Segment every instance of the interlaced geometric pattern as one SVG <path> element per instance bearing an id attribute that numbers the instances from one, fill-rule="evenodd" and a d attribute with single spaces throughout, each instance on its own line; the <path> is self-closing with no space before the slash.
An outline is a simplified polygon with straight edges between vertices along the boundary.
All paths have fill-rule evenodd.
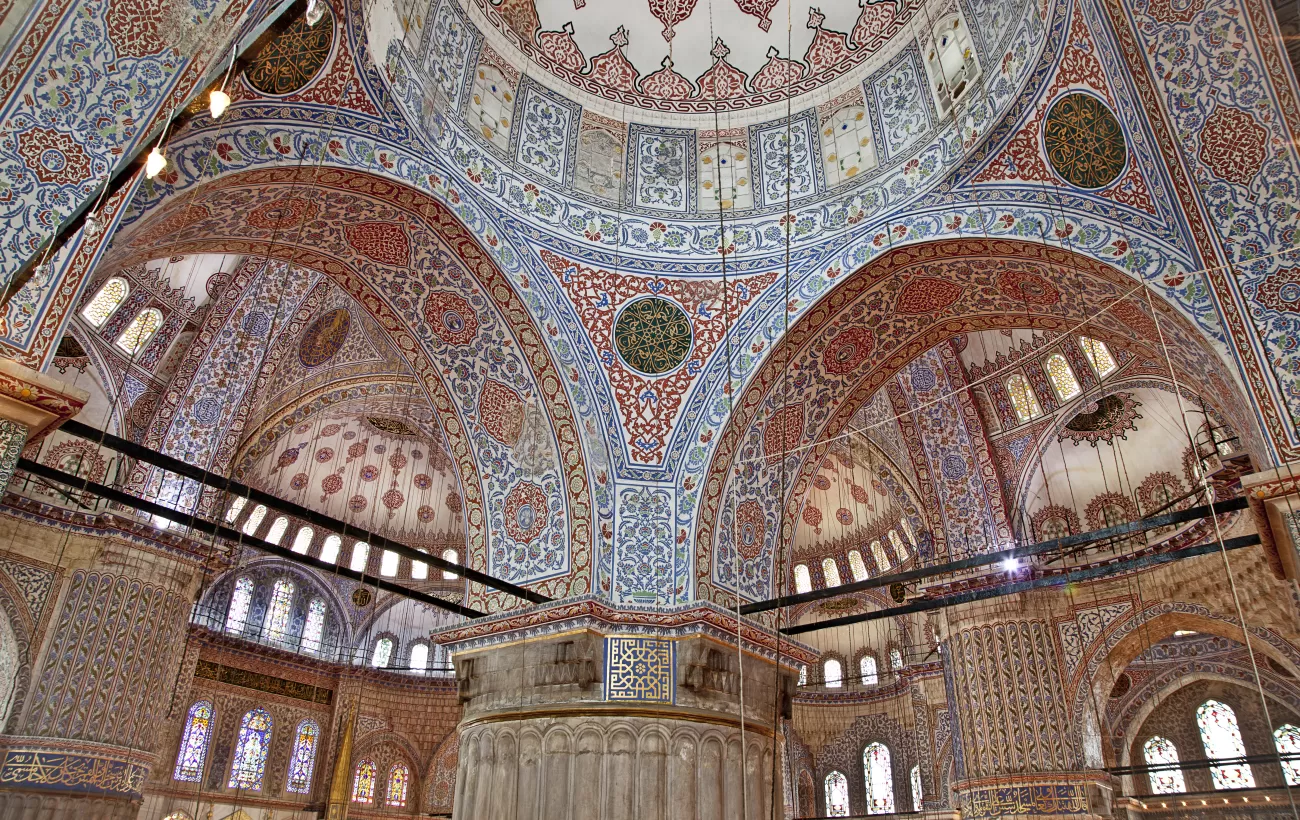
<path id="1" fill-rule="evenodd" d="M 637 371 L 649 375 L 659 375 L 674 370 L 684 362 L 691 349 L 692 333 L 691 323 L 685 312 L 671 301 L 657 297 L 646 297 L 632 302 L 623 309 L 616 320 L 613 335 L 616 348 L 627 365 Z"/>
<path id="2" fill-rule="evenodd" d="M 606 677 L 606 699 L 612 701 L 639 701 L 665 703 L 674 703 L 674 644 L 671 640 L 637 637 L 607 637 L 606 642 L 607 672 Z"/>
<path id="3" fill-rule="evenodd" d="M 262 50 L 257 59 L 244 73 L 250 85 L 266 94 L 283 95 L 300 90 L 316 75 L 330 53 L 334 28 L 332 16 L 327 11 L 322 19 L 314 26 L 307 25 L 305 17 L 300 17 Z"/>
<path id="4" fill-rule="evenodd" d="M 1126 146 L 1121 126 L 1115 117 L 1100 100 L 1086 93 L 1072 93 L 1058 100 L 1049 110 L 1044 123 L 1044 145 L 1049 161 L 1056 173 L 1071 184 L 1081 188 L 1094 189 L 1105 187 L 1119 177 L 1126 163 Z"/>

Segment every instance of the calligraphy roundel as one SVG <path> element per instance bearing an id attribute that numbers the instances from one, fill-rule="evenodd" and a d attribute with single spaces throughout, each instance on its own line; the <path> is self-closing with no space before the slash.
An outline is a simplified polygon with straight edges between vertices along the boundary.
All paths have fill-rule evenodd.
<path id="1" fill-rule="evenodd" d="M 245 70 L 245 78 L 254 88 L 266 94 L 285 95 L 301 90 L 316 76 L 330 54 L 334 33 L 333 17 L 327 12 L 315 26 L 308 25 L 304 15 L 293 22 L 258 54 L 257 59 Z"/>
<path id="2" fill-rule="evenodd" d="M 679 306 L 666 298 L 649 296 L 633 300 L 621 310 L 615 322 L 613 333 L 614 344 L 620 356 L 628 366 L 640 373 L 652 376 L 662 375 L 674 370 L 682 364 L 690 352 L 692 344 L 692 330 L 689 317 Z"/>
<path id="3" fill-rule="evenodd" d="M 302 364 L 307 368 L 317 367 L 331 360 L 338 352 L 346 340 L 351 324 L 350 312 L 343 308 L 337 308 L 319 315 L 304 329 L 299 344 L 299 357 Z"/>
<path id="4" fill-rule="evenodd" d="M 1120 124 L 1112 112 L 1098 98 L 1086 93 L 1076 92 L 1065 95 L 1052 105 L 1045 118 L 1043 139 L 1046 153 L 1053 170 L 1067 182 L 1079 188 L 1096 189 L 1104 187 L 1115 181 L 1123 171 L 1127 158 L 1125 138 Z"/>

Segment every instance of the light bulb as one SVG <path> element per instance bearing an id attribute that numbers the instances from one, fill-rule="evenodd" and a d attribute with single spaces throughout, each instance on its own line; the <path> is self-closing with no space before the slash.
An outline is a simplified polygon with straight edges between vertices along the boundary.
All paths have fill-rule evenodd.
<path id="1" fill-rule="evenodd" d="M 153 179 L 166 168 L 167 161 L 159 146 L 155 146 L 151 151 L 147 157 L 145 165 L 146 179 Z"/>
<path id="2" fill-rule="evenodd" d="M 323 17 L 325 9 L 323 4 L 318 0 L 308 0 L 307 8 L 305 14 L 306 23 L 313 28 Z"/>
<path id="3" fill-rule="evenodd" d="M 222 90 L 215 89 L 210 92 L 210 115 L 213 120 L 219 119 L 225 113 L 231 102 L 230 96 Z"/>
<path id="4" fill-rule="evenodd" d="M 1012 573 L 1019 569 L 1020 565 L 1019 560 L 1013 557 L 1005 559 L 1002 563 L 1002 568 L 1005 572 Z"/>

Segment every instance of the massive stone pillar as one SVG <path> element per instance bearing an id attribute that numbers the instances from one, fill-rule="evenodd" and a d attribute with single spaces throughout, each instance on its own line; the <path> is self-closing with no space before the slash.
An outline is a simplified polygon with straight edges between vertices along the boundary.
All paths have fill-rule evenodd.
<path id="1" fill-rule="evenodd" d="M 746 623 L 742 651 L 738 654 L 735 616 L 709 606 L 650 614 L 621 612 L 597 601 L 541 607 L 528 613 L 480 621 L 434 636 L 452 649 L 463 713 L 454 813 L 456 820 L 496 817 L 590 820 L 756 820 L 771 817 L 773 802 L 782 800 L 780 719 L 787 716 L 799 664 L 815 660 L 811 650 L 782 640 L 779 661 L 773 635 Z"/>
<path id="2" fill-rule="evenodd" d="M 1035 610 L 1047 603 L 1042 596 L 991 612 L 975 607 L 950 615 L 951 634 L 944 645 L 948 693 L 956 718 L 954 727 L 957 771 L 956 796 L 962 818 L 1094 818 L 1111 816 L 1111 786 L 1105 772 L 1085 770 L 1081 728 L 1072 717 L 1050 620 Z"/>

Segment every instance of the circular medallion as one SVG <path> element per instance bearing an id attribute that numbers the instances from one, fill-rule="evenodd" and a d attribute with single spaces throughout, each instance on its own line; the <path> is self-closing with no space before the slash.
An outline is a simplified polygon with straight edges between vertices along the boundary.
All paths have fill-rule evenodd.
<path id="1" fill-rule="evenodd" d="M 366 607 L 371 603 L 373 596 L 371 592 L 363 587 L 359 587 L 353 591 L 351 599 L 355 606 L 362 608 Z"/>
<path id="2" fill-rule="evenodd" d="M 692 329 L 688 315 L 672 301 L 659 297 L 644 297 L 633 301 L 622 309 L 615 322 L 613 334 L 614 345 L 623 361 L 631 368 L 640 373 L 653 376 L 665 374 L 679 367 L 685 360 L 691 349 L 692 341 Z"/>
<path id="3" fill-rule="evenodd" d="M 1109 185 L 1121 175 L 1127 160 L 1127 152 L 1123 131 L 1114 114 L 1097 98 L 1089 94 L 1076 92 L 1065 95 L 1052 105 L 1045 118 L 1043 140 L 1048 159 L 1054 171 L 1067 182 L 1079 188 L 1096 189 Z"/>
<path id="4" fill-rule="evenodd" d="M 350 314 L 344 307 L 325 312 L 317 317 L 304 329 L 299 342 L 299 358 L 304 366 L 310 368 L 320 366 L 331 360 L 340 350 L 347 338 L 351 322 Z M 331 425 L 336 433 L 339 426 Z"/>
<path id="5" fill-rule="evenodd" d="M 528 481 L 514 487 L 507 495 L 504 507 L 505 527 L 508 535 L 517 542 L 528 543 L 537 538 L 546 526 L 548 517 L 546 497 L 541 487 Z"/>
<path id="6" fill-rule="evenodd" d="M 245 78 L 254 88 L 266 94 L 285 95 L 300 90 L 310 82 L 323 66 L 330 53 L 334 31 L 332 15 L 328 11 L 315 26 L 308 25 L 304 16 L 299 17 L 261 51 L 256 60 L 245 70 Z"/>
<path id="7" fill-rule="evenodd" d="M 889 591 L 891 598 L 895 603 L 903 603 L 905 599 L 905 586 L 900 582 L 895 582 L 890 584 Z"/>

